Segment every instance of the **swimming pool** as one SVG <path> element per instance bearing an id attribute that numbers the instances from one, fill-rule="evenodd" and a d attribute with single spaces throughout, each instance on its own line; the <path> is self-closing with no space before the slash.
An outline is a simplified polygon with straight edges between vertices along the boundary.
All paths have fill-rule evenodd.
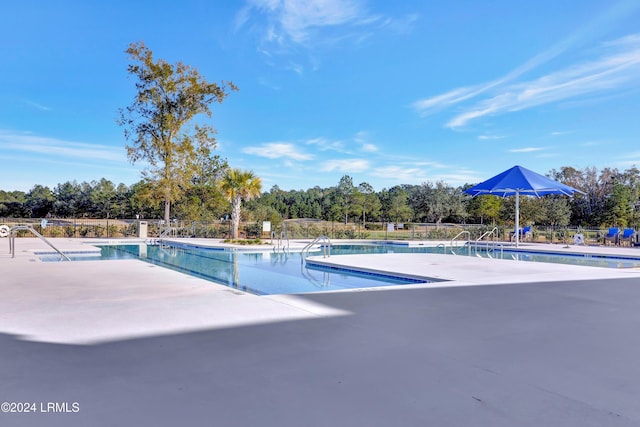
<path id="1" fill-rule="evenodd" d="M 388 274 L 378 274 L 346 269 L 340 271 L 333 268 L 317 266 L 308 266 L 302 263 L 300 252 L 291 253 L 264 251 L 240 251 L 211 248 L 193 247 L 185 245 L 174 246 L 162 245 L 131 244 L 101 246 L 101 259 L 138 259 L 206 279 L 211 281 L 258 295 L 305 293 L 324 291 L 341 290 L 424 283 L 442 280 L 436 279 L 419 279 Z"/>
<path id="2" fill-rule="evenodd" d="M 455 248 L 448 247 L 418 246 L 410 246 L 406 244 L 359 244 L 355 245 L 338 245 L 332 246 L 331 254 L 389 253 L 424 253 L 466 256 L 533 262 L 539 262 L 609 268 L 640 268 L 640 257 L 613 255 L 578 253 L 565 252 L 557 253 L 550 251 L 538 251 L 527 249 L 517 249 L 508 246 L 492 248 L 488 246 L 480 246 L 476 248 L 472 246 L 462 246 Z"/>
<path id="3" fill-rule="evenodd" d="M 419 279 L 398 275 L 363 272 L 356 269 L 340 268 L 303 263 L 300 252 L 284 252 L 239 250 L 217 247 L 200 247 L 188 244 L 175 243 L 161 245 L 141 243 L 101 246 L 100 253 L 90 252 L 70 255 L 72 260 L 105 259 L 138 259 L 206 279 L 221 284 L 259 295 L 305 293 L 324 291 L 381 287 L 443 281 L 435 278 Z M 455 254 L 534 262 L 556 263 L 609 268 L 640 268 L 640 258 L 632 257 L 571 253 L 557 253 L 508 248 L 499 249 L 459 247 L 454 249 Z M 379 242 L 364 244 L 332 244 L 331 255 L 336 256 L 344 254 L 426 253 L 438 254 L 451 253 L 451 248 L 419 246 Z M 41 261 L 59 261 L 61 257 L 41 254 Z M 319 250 L 308 255 L 322 255 Z"/>

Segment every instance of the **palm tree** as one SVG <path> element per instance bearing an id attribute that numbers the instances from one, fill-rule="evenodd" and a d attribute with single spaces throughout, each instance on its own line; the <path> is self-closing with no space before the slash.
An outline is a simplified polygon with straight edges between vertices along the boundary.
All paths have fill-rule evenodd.
<path id="1" fill-rule="evenodd" d="M 240 220 L 241 204 L 242 200 L 248 200 L 261 194 L 261 179 L 255 175 L 253 171 L 246 171 L 236 168 L 228 168 L 224 174 L 220 182 L 220 189 L 225 197 L 232 204 L 232 212 L 231 216 L 232 222 L 232 239 L 237 239 Z"/>

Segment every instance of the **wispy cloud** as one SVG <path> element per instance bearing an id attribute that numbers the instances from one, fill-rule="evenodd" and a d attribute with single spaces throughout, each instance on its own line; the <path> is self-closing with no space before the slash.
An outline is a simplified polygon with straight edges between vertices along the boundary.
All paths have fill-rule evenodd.
<path id="1" fill-rule="evenodd" d="M 409 165 L 413 165 L 422 167 L 426 167 L 432 169 L 446 169 L 451 167 L 450 165 L 446 165 L 442 163 L 434 161 L 414 161 L 406 163 Z"/>
<path id="2" fill-rule="evenodd" d="M 580 64 L 574 65 L 531 81 L 513 84 L 501 87 L 498 94 L 478 102 L 448 122 L 447 127 L 456 128 L 466 125 L 470 121 L 488 115 L 494 115 L 517 111 L 541 105 L 560 101 L 579 96 L 603 91 L 619 89 L 637 81 L 640 70 L 640 35 L 635 35 L 620 40 L 616 43 L 608 46 L 614 47 L 615 53 L 607 48 L 607 53 L 595 60 Z"/>
<path id="3" fill-rule="evenodd" d="M 415 27 L 420 15 L 415 13 L 410 13 L 398 18 L 387 17 L 381 24 L 382 27 L 390 28 L 394 31 L 399 34 L 408 34 L 412 32 Z"/>
<path id="4" fill-rule="evenodd" d="M 419 18 L 419 14 L 409 13 L 399 17 L 392 17 L 371 12 L 367 6 L 368 0 L 246 0 L 244 7 L 236 13 L 234 24 L 236 31 L 244 30 L 258 36 L 257 51 L 269 59 L 269 64 L 302 74 L 307 66 L 305 61 L 309 61 L 308 66 L 315 71 L 321 62 L 317 52 L 348 44 L 357 47 L 381 31 L 391 32 L 402 35 L 412 32 Z M 299 60 L 295 64 L 279 63 L 277 57 L 288 57 L 301 54 L 310 56 L 301 64 Z"/>
<path id="5" fill-rule="evenodd" d="M 458 88 L 440 95 L 416 101 L 411 106 L 422 116 L 426 116 L 433 113 L 454 105 L 476 96 L 484 91 L 484 89 L 479 87 L 471 87 L 467 88 Z"/>
<path id="6" fill-rule="evenodd" d="M 309 139 L 304 144 L 316 146 L 320 151 L 334 151 L 342 153 L 347 153 L 344 142 L 340 140 L 332 140 L 322 137 L 315 138 Z"/>
<path id="7" fill-rule="evenodd" d="M 245 153 L 272 159 L 280 158 L 293 159 L 291 160 L 302 161 L 311 160 L 315 157 L 310 154 L 301 152 L 294 144 L 283 142 L 273 142 L 269 143 L 266 143 L 259 146 L 244 147 L 243 152 Z"/>
<path id="8" fill-rule="evenodd" d="M 536 152 L 544 150 L 544 148 L 536 147 L 525 147 L 523 148 L 509 149 L 508 152 L 513 153 L 529 153 Z"/>
<path id="9" fill-rule="evenodd" d="M 249 0 L 245 6 L 236 14 L 235 25 L 237 29 L 247 25 L 252 19 L 261 17 L 266 19 L 264 26 L 264 37 L 265 41 L 282 45 L 291 43 L 303 45 L 311 42 L 313 32 L 322 28 L 349 25 L 364 25 L 371 21 L 371 17 L 366 10 L 362 1 L 354 0 Z"/>
<path id="10" fill-rule="evenodd" d="M 371 172 L 371 175 L 379 178 L 392 179 L 399 183 L 415 183 L 424 181 L 429 179 L 426 173 L 423 169 L 415 167 L 406 167 L 395 165 L 391 165 L 387 166 L 374 168 L 376 169 Z"/>
<path id="11" fill-rule="evenodd" d="M 91 160 L 114 161 L 126 161 L 126 152 L 124 147 L 117 147 L 94 144 L 66 141 L 54 138 L 44 137 L 28 133 L 18 133 L 4 130 L 0 130 L 0 149 L 15 152 L 26 152 L 39 155 Z"/>
<path id="12" fill-rule="evenodd" d="M 584 147 L 590 147 L 599 146 L 607 144 L 606 142 L 602 141 L 587 141 L 580 144 L 580 145 Z"/>
<path id="13" fill-rule="evenodd" d="M 495 140 L 504 139 L 505 137 L 506 136 L 498 135 L 488 135 L 484 134 L 486 135 L 480 135 L 478 136 L 478 140 Z"/>
<path id="14" fill-rule="evenodd" d="M 281 90 L 281 86 L 273 83 L 272 81 L 268 79 L 263 77 L 259 77 L 258 79 L 258 83 L 263 86 L 267 87 L 275 91 L 279 91 Z"/>
<path id="15" fill-rule="evenodd" d="M 41 111 L 49 111 L 53 110 L 49 107 L 39 103 L 29 100 L 24 99 L 26 100 L 22 100 L 23 103 L 31 107 Z"/>
<path id="16" fill-rule="evenodd" d="M 537 55 L 525 63 L 519 66 L 507 74 L 489 82 L 468 87 L 457 88 L 449 91 L 443 94 L 417 101 L 412 104 L 413 108 L 422 116 L 425 116 L 481 95 L 489 91 L 502 86 L 518 78 L 524 74 L 544 63 L 549 61 L 564 52 L 570 45 L 574 43 L 574 38 L 572 37 L 564 41 L 555 45 L 542 53 Z"/>
<path id="17" fill-rule="evenodd" d="M 360 145 L 361 151 L 370 153 L 377 152 L 379 149 L 377 145 L 368 142 L 369 136 L 368 132 L 364 131 L 357 132 L 353 138 L 354 142 Z"/>
<path id="18" fill-rule="evenodd" d="M 467 87 L 455 88 L 442 94 L 416 101 L 411 105 L 417 113 L 424 116 L 461 104 L 469 104 L 470 100 L 476 101 L 463 107 L 461 112 L 447 122 L 446 126 L 454 129 L 462 127 L 474 120 L 487 116 L 493 116 L 526 109 L 546 104 L 555 103 L 587 95 L 593 95 L 620 91 L 637 84 L 640 79 L 640 34 L 633 34 L 602 44 L 595 49 L 596 55 L 595 59 L 578 62 L 528 81 L 517 81 L 525 74 L 557 57 L 572 47 L 590 38 L 589 32 L 583 29 L 548 49 L 502 77 L 485 83 Z M 619 13 L 618 8 L 613 8 L 612 17 Z M 593 24 L 584 28 L 592 28 Z"/>
<path id="19" fill-rule="evenodd" d="M 353 159 L 338 159 L 328 160 L 322 163 L 320 167 L 321 171 L 326 172 L 338 171 L 340 172 L 355 173 L 367 171 L 370 167 L 370 163 L 365 159 L 359 159 L 355 158 Z"/>
<path id="20" fill-rule="evenodd" d="M 373 153 L 371 152 L 376 152 L 379 150 L 377 146 L 373 144 L 369 143 L 363 143 L 361 146 L 362 151 Z"/>
<path id="21" fill-rule="evenodd" d="M 471 171 L 461 170 L 445 174 L 440 174 L 433 177 L 431 181 L 436 182 L 440 181 L 452 186 L 460 186 L 466 184 L 481 182 L 482 180 L 486 179 Z"/>

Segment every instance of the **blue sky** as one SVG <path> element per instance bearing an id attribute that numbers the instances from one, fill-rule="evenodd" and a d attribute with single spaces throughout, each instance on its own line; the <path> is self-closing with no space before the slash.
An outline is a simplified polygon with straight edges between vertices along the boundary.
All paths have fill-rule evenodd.
<path id="1" fill-rule="evenodd" d="M 640 5 L 639 1 L 541 0 L 534 2 L 456 0 L 452 2 L 327 0 L 169 1 L 26 1 L 2 3 L 0 34 L 0 189 L 27 191 L 37 184 L 53 186 L 66 181 L 90 181 L 105 178 L 129 185 L 140 180 L 140 165 L 127 162 L 123 129 L 116 124 L 117 110 L 130 104 L 135 92 L 134 81 L 126 72 L 128 58 L 124 52 L 131 42 L 144 41 L 157 58 L 192 65 L 210 81 L 232 80 L 240 89 L 214 108 L 212 123 L 218 129 L 218 153 L 234 167 L 253 170 L 262 179 L 265 192 L 275 185 L 285 190 L 335 186 L 345 173 L 357 184 L 368 181 L 377 191 L 396 185 L 443 181 L 451 185 L 474 184 L 517 164 L 542 173 L 563 166 L 625 169 L 640 164 Z"/>

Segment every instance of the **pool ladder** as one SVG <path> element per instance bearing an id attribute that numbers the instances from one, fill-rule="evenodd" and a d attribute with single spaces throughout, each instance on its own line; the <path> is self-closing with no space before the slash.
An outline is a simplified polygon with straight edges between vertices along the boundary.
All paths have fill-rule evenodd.
<path id="1" fill-rule="evenodd" d="M 497 227 L 494 227 L 493 229 L 484 233 L 478 238 L 475 241 L 474 249 L 476 256 L 481 257 L 478 253 L 479 242 L 483 239 L 488 236 L 492 236 L 493 238 L 491 245 L 487 244 L 484 245 L 488 258 L 492 258 L 490 252 L 495 252 L 497 246 L 503 251 L 503 246 L 497 244 L 496 239 L 498 237 L 499 231 Z"/>
<path id="2" fill-rule="evenodd" d="M 285 245 L 284 241 L 286 240 L 286 251 L 289 252 L 290 242 L 286 232 L 282 230 L 279 237 L 275 231 L 272 231 L 271 236 L 271 243 L 273 246 L 273 240 L 276 239 L 276 244 L 273 248 L 274 252 L 280 252 L 280 250 L 285 253 Z"/>
<path id="3" fill-rule="evenodd" d="M 458 248 L 458 242 L 459 237 L 463 236 L 467 236 L 467 240 L 463 246 L 467 246 L 469 256 L 471 253 L 470 236 L 470 232 L 465 230 L 459 233 L 451 239 L 451 248 L 450 250 L 452 254 L 457 255 L 457 253 L 453 250 Z M 455 241 L 455 246 L 454 244 Z"/>
<path id="4" fill-rule="evenodd" d="M 71 259 L 56 247 L 40 233 L 30 226 L 24 225 L 18 225 L 10 228 L 9 241 L 10 248 L 10 252 L 13 258 L 15 258 L 15 231 L 24 230 L 30 231 L 32 233 L 43 241 L 49 246 L 61 255 L 62 258 L 68 261 L 71 261 Z"/>
<path id="5" fill-rule="evenodd" d="M 177 237 L 178 233 L 178 229 L 179 228 L 170 226 L 166 228 L 159 234 L 158 239 L 162 239 L 166 237 Z"/>
<path id="6" fill-rule="evenodd" d="M 331 253 L 331 242 L 328 236 L 319 236 L 312 241 L 303 248 L 301 252 L 301 264 L 305 263 L 306 259 L 309 255 L 309 251 L 315 244 L 320 244 L 322 250 L 323 258 L 330 257 Z"/>

